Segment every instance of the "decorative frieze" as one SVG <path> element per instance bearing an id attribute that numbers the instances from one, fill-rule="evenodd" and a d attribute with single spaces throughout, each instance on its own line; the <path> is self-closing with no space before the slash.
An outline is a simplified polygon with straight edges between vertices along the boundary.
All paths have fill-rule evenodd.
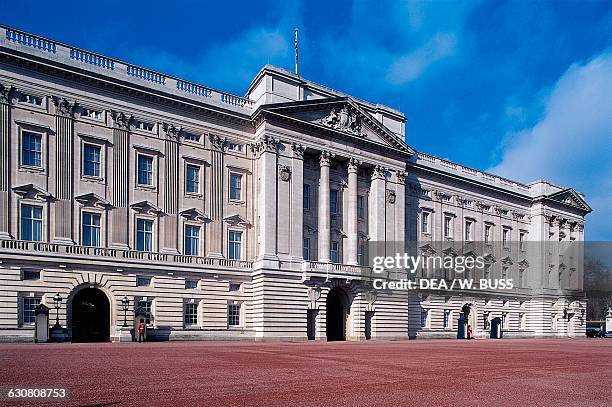
<path id="1" fill-rule="evenodd" d="M 372 180 L 379 179 L 386 179 L 387 172 L 388 172 L 386 168 L 380 165 L 375 165 L 372 170 L 372 177 L 371 175 Z"/>
<path id="2" fill-rule="evenodd" d="M 362 135 L 362 127 L 360 115 L 355 111 L 345 106 L 341 108 L 332 109 L 329 114 L 316 122 L 330 128 L 360 136 Z"/>
<path id="3" fill-rule="evenodd" d="M 177 142 L 182 131 L 182 127 L 178 127 L 173 124 L 170 124 L 166 122 L 162 123 L 162 129 L 164 133 L 166 136 L 166 138 Z"/>
<path id="4" fill-rule="evenodd" d="M 301 144 L 293 142 L 291 145 L 291 147 L 293 151 L 293 157 L 297 159 L 303 159 L 304 155 L 305 147 Z"/>
<path id="5" fill-rule="evenodd" d="M 12 102 L 12 98 L 15 92 L 15 88 L 9 85 L 5 85 L 1 83 L 0 84 L 0 103 L 3 104 L 9 104 Z"/>

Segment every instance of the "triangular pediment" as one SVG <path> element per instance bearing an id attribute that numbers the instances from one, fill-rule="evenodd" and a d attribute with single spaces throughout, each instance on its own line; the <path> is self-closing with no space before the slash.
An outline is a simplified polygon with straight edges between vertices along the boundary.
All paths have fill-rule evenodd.
<path id="1" fill-rule="evenodd" d="M 130 205 L 131 208 L 137 212 L 141 214 L 146 214 L 159 216 L 160 215 L 164 213 L 161 209 L 154 205 L 150 202 L 145 200 L 146 201 L 141 201 L 137 203 Z"/>
<path id="2" fill-rule="evenodd" d="M 419 247 L 420 252 L 424 255 L 433 256 L 436 252 L 436 251 L 433 246 L 428 243 L 425 244 Z"/>
<path id="3" fill-rule="evenodd" d="M 106 200 L 98 195 L 92 192 L 93 193 L 88 193 L 77 196 L 74 199 L 81 204 L 86 207 L 98 207 L 107 208 L 111 206 L 110 202 Z"/>
<path id="4" fill-rule="evenodd" d="M 51 194 L 45 190 L 35 185 L 30 183 L 25 185 L 17 186 L 12 188 L 14 192 L 22 198 L 40 200 L 47 200 L 51 198 Z"/>
<path id="5" fill-rule="evenodd" d="M 302 124 L 316 127 L 323 131 L 331 132 L 361 140 L 397 150 L 405 154 L 412 155 L 416 152 L 405 143 L 403 139 L 386 127 L 351 98 L 346 97 L 294 102 L 262 106 L 262 112 L 270 113 L 281 116 L 287 119 L 291 119 Z"/>
<path id="6" fill-rule="evenodd" d="M 249 222 L 243 217 L 238 214 L 235 214 L 224 217 L 224 221 L 227 223 L 231 226 L 236 226 L 247 227 L 247 228 L 251 226 L 251 223 Z"/>
<path id="7" fill-rule="evenodd" d="M 592 209 L 590 207 L 582 197 L 574 190 L 568 187 L 567 189 L 560 191 L 549 196 L 548 198 L 557 202 L 577 208 L 586 212 L 591 212 Z"/>
<path id="8" fill-rule="evenodd" d="M 190 208 L 184 210 L 180 212 L 180 215 L 187 219 L 187 220 L 199 222 L 204 222 L 212 220 L 200 210 L 196 208 Z"/>

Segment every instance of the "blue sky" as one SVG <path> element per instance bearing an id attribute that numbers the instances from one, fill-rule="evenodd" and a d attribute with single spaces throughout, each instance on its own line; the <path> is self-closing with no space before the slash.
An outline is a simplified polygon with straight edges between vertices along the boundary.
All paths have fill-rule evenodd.
<path id="1" fill-rule="evenodd" d="M 589 239 L 612 239 L 612 3 L 608 1 L 520 1 L 512 2 L 490 1 L 435 2 L 365 1 L 282 1 L 210 2 L 188 1 L 158 2 L 49 2 L 0 0 L 2 23 L 241 95 L 254 75 L 266 62 L 290 69 L 293 63 L 293 27 L 300 28 L 300 70 L 303 77 L 362 98 L 401 109 L 407 116 L 407 142 L 415 149 L 525 182 L 541 178 L 582 191 L 596 211 L 588 217 L 586 233 Z"/>

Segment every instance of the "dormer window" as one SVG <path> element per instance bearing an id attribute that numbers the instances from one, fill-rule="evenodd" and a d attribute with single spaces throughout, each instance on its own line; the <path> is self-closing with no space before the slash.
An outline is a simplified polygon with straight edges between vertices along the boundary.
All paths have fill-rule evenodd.
<path id="1" fill-rule="evenodd" d="M 187 132 L 184 131 L 183 134 L 184 139 L 190 141 L 196 142 L 200 142 L 201 138 L 202 137 L 198 134 Z"/>

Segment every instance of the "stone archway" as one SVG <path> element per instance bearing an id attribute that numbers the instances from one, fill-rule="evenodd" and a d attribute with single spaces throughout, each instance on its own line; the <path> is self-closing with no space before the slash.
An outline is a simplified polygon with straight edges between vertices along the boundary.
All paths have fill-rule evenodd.
<path id="1" fill-rule="evenodd" d="M 102 290 L 92 287 L 88 287 L 80 290 L 73 295 L 71 302 L 71 320 L 72 342 L 106 342 L 110 340 L 110 317 L 111 309 L 109 300 L 107 296 Z"/>
<path id="2" fill-rule="evenodd" d="M 326 335 L 328 341 L 344 341 L 347 337 L 347 323 L 350 306 L 348 296 L 348 295 L 344 289 L 338 287 L 334 287 L 328 292 L 326 302 Z"/>

